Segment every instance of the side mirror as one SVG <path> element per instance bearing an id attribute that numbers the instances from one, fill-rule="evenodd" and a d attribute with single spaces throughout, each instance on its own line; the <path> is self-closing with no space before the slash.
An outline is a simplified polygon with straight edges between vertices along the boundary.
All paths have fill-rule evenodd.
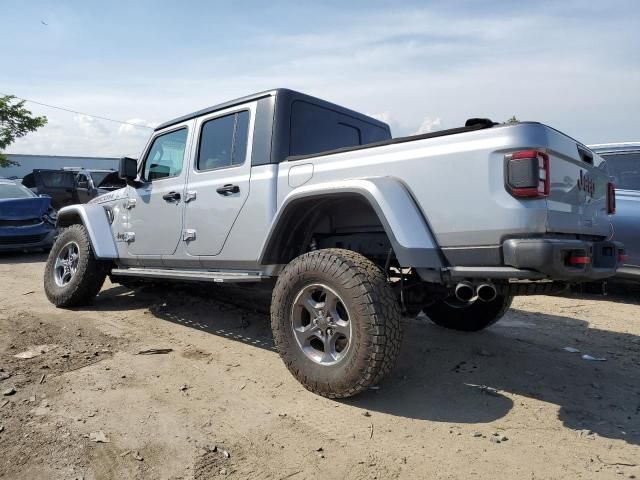
<path id="1" fill-rule="evenodd" d="M 128 185 L 132 185 L 136 184 L 137 174 L 137 160 L 132 158 L 126 157 L 120 158 L 119 171 L 119 177 L 125 180 Z"/>

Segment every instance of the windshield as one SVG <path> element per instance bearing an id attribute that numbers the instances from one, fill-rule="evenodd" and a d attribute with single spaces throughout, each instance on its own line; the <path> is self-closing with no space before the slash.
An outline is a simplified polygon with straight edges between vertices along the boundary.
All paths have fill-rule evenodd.
<path id="1" fill-rule="evenodd" d="M 600 155 L 606 160 L 609 174 L 613 179 L 616 189 L 636 190 L 640 190 L 640 152 L 627 152 L 629 153 L 611 154 Z"/>
<path id="2" fill-rule="evenodd" d="M 0 183 L 0 199 L 28 198 L 37 196 L 30 190 L 21 185 L 13 183 Z"/>

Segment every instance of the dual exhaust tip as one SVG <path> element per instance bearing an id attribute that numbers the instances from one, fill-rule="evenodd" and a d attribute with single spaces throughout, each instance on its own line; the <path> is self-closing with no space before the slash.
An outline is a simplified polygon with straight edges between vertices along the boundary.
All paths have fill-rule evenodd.
<path id="1" fill-rule="evenodd" d="M 497 291 L 494 285 L 490 283 L 483 283 L 476 285 L 466 281 L 464 281 L 457 284 L 455 288 L 455 295 L 457 299 L 463 302 L 468 303 L 474 302 L 476 300 L 487 302 L 493 301 L 497 296 Z"/>

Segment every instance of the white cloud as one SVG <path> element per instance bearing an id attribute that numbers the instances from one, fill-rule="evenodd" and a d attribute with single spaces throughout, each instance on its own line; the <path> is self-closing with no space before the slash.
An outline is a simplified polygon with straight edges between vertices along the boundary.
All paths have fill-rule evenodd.
<path id="1" fill-rule="evenodd" d="M 415 134 L 419 134 L 428 133 L 440 130 L 442 130 L 442 123 L 440 118 L 433 119 L 428 117 L 423 120 Z"/>
<path id="2" fill-rule="evenodd" d="M 633 55 L 640 35 L 631 21 L 612 16 L 617 10 L 610 6 L 583 6 L 584 2 L 547 2 L 544 7 L 518 14 L 508 11 L 489 13 L 430 7 L 410 9 L 406 7 L 353 17 L 325 28 L 310 24 L 309 33 L 260 34 L 243 38 L 242 49 L 221 49 L 215 42 L 178 61 L 174 69 L 152 68 L 157 58 L 149 59 L 144 74 L 131 72 L 114 87 L 112 78 L 119 65 L 99 66 L 93 77 L 44 83 L 28 78 L 19 90 L 27 97 L 145 126 L 156 126 L 148 118 L 162 121 L 242 95 L 279 86 L 298 89 L 362 112 L 379 112 L 373 115 L 391 125 L 395 136 L 441 129 L 463 125 L 468 117 L 487 117 L 500 122 L 514 115 L 523 120 L 541 120 L 587 143 L 635 139 L 637 132 L 635 113 L 640 110 L 640 66 Z M 140 151 L 151 132 L 147 129 L 73 116 L 64 112 L 38 108 L 38 114 L 47 114 L 51 124 L 12 145 L 10 152 L 120 156 Z M 595 22 L 605 22 L 602 28 L 594 29 Z"/>

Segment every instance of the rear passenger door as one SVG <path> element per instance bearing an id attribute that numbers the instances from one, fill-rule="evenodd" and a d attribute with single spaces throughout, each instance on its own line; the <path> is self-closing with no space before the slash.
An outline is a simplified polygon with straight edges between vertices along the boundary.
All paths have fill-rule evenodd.
<path id="1" fill-rule="evenodd" d="M 222 250 L 228 235 L 249 194 L 251 167 L 250 159 L 251 155 L 250 148 L 254 121 L 255 103 L 198 118 L 196 125 L 198 139 L 194 144 L 194 161 L 189 174 L 185 198 L 185 223 L 183 236 L 186 240 L 186 249 L 189 255 L 198 256 L 214 256 L 219 254 Z"/>

